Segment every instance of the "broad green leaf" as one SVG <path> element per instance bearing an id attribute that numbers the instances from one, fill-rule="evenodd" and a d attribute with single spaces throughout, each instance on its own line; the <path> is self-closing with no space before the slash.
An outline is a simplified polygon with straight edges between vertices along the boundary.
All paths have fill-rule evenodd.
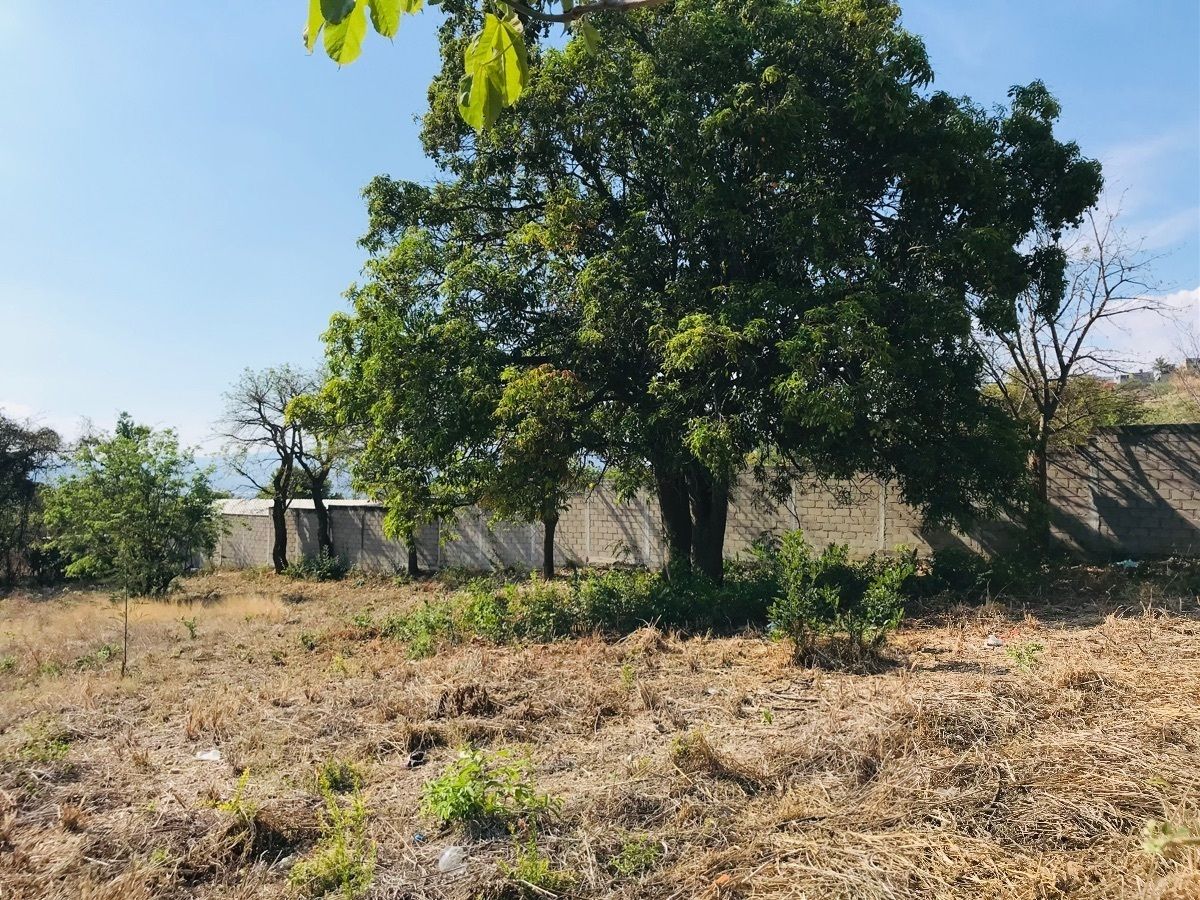
<path id="1" fill-rule="evenodd" d="M 325 21 L 321 6 L 321 0 L 309 0 L 309 9 L 307 21 L 303 36 L 306 49 L 308 53 L 312 53 L 316 45 L 317 39 L 324 25 Z"/>
<path id="2" fill-rule="evenodd" d="M 424 4 L 424 0 L 401 0 L 404 10 L 408 14 L 414 14 L 420 11 Z"/>
<path id="3" fill-rule="evenodd" d="M 338 24 L 327 24 L 324 33 L 324 44 L 327 55 L 340 65 L 346 65 L 354 61 L 361 54 L 361 47 L 367 31 L 365 4 L 366 0 L 358 0 L 352 12 Z"/>
<path id="4" fill-rule="evenodd" d="M 599 45 L 599 34 L 596 28 L 586 19 L 579 19 L 577 23 L 578 32 L 583 39 L 589 52 L 596 52 Z"/>
<path id="5" fill-rule="evenodd" d="M 401 12 L 408 10 L 401 8 L 407 5 L 406 0 L 368 0 L 371 23 L 377 33 L 388 38 L 394 37 L 399 28 Z"/>
<path id="6" fill-rule="evenodd" d="M 329 25 L 336 25 L 341 23 L 355 10 L 356 0 L 319 0 L 322 16 Z"/>
<path id="7" fill-rule="evenodd" d="M 524 89 L 527 78 L 527 62 L 526 49 L 519 31 L 510 23 L 489 13 L 485 15 L 484 28 L 475 36 L 465 51 L 464 60 L 465 74 L 459 85 L 459 108 L 464 120 L 479 132 L 494 123 L 501 109 L 515 103 Z"/>

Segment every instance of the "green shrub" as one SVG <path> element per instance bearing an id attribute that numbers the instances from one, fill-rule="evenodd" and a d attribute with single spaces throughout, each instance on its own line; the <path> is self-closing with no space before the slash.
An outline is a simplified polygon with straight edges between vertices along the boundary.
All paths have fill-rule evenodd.
<path id="1" fill-rule="evenodd" d="M 321 837 L 310 856 L 296 864 L 289 874 L 289 883 L 304 896 L 316 898 L 339 891 L 345 898 L 356 898 L 365 894 L 374 880 L 377 851 L 367 832 L 368 809 L 357 789 L 344 804 L 330 787 L 322 786 L 321 791 L 325 804 Z"/>
<path id="2" fill-rule="evenodd" d="M 443 825 L 481 829 L 491 825 L 511 823 L 521 818 L 535 820 L 555 812 L 561 803 L 558 799 L 537 792 L 528 775 L 526 762 L 514 758 L 508 751 L 463 750 L 448 770 L 425 784 L 422 792 L 421 809 L 423 814 Z"/>
<path id="3" fill-rule="evenodd" d="M 502 593 L 495 592 L 486 580 L 477 579 L 467 584 L 460 598 L 459 607 L 455 615 L 462 631 L 467 634 L 480 636 L 498 643 L 512 639 L 510 604 L 511 594 L 516 592 L 507 589 Z"/>
<path id="4" fill-rule="evenodd" d="M 114 644 L 104 644 L 93 652 L 77 658 L 74 664 L 74 668 L 79 671 L 91 669 L 100 669 L 107 663 L 121 655 L 121 647 Z"/>
<path id="5" fill-rule="evenodd" d="M 632 877 L 643 873 L 653 868 L 660 860 L 663 852 L 661 845 L 648 838 L 631 838 L 624 841 L 619 851 L 609 861 L 610 868 L 617 875 L 623 877 Z"/>
<path id="6" fill-rule="evenodd" d="M 859 664 L 874 654 L 903 618 L 906 589 L 916 572 L 915 557 L 910 552 L 896 557 L 873 555 L 862 561 L 851 561 L 848 546 L 831 544 L 816 556 L 799 531 L 786 534 L 779 549 L 777 562 L 781 593 L 768 610 L 772 631 L 794 642 L 797 659 L 808 662 L 820 657 Z"/>
<path id="7" fill-rule="evenodd" d="M 1014 664 L 1017 668 L 1023 671 L 1031 671 L 1039 662 L 1044 651 L 1044 645 L 1039 642 L 1031 641 L 1019 644 L 1011 644 L 1006 649 L 1006 655 Z"/>
<path id="8" fill-rule="evenodd" d="M 452 600 L 439 600 L 426 603 L 411 613 L 390 616 L 380 625 L 380 634 L 385 637 L 407 642 L 410 657 L 418 659 L 434 654 L 439 642 L 453 642 L 458 639 L 455 624 L 456 603 Z"/>
<path id="9" fill-rule="evenodd" d="M 514 883 L 516 896 L 530 899 L 559 894 L 570 890 L 578 881 L 577 875 L 570 871 L 555 868 L 551 859 L 540 851 L 535 840 L 531 839 L 526 844 L 518 846 L 515 863 L 511 865 L 503 862 L 499 863 L 500 871 Z"/>
<path id="10" fill-rule="evenodd" d="M 348 793 L 360 790 L 362 783 L 362 777 L 357 768 L 353 764 L 343 760 L 331 759 L 323 763 L 317 772 L 317 784 L 322 793 L 327 791 L 335 793 Z"/>
<path id="11" fill-rule="evenodd" d="M 932 555 L 929 580 L 931 591 L 946 591 L 971 597 L 975 596 L 986 588 L 990 570 L 989 560 L 959 545 L 936 549 Z"/>
<path id="12" fill-rule="evenodd" d="M 345 561 L 335 554 L 323 550 L 315 556 L 304 556 L 301 560 L 289 564 L 284 571 L 286 575 L 294 579 L 314 581 L 338 581 L 343 579 L 349 571 L 349 566 Z"/>

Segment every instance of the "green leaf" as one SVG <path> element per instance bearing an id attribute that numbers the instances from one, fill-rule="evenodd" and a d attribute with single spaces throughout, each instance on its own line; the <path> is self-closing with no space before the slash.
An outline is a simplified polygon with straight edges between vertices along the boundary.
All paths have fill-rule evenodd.
<path id="1" fill-rule="evenodd" d="M 464 76 L 459 83 L 459 110 L 464 120 L 479 132 L 494 124 L 502 108 L 512 105 L 520 96 L 525 86 L 528 74 L 526 49 L 520 33 L 514 25 L 489 13 L 485 17 L 483 29 L 473 38 L 464 55 Z"/>
<path id="2" fill-rule="evenodd" d="M 319 0 L 321 13 L 325 21 L 331 26 L 342 23 L 354 10 L 356 5 L 356 0 Z"/>
<path id="3" fill-rule="evenodd" d="M 353 11 L 338 24 L 328 24 L 324 31 L 324 45 L 327 55 L 340 65 L 346 65 L 357 59 L 361 52 L 361 47 L 367 31 L 365 0 L 360 0 L 355 5 Z"/>
<path id="4" fill-rule="evenodd" d="M 315 47 L 317 39 L 325 23 L 324 16 L 321 9 L 321 0 L 309 0 L 309 9 L 307 21 L 303 36 L 305 47 L 308 53 L 312 53 Z"/>
<path id="5" fill-rule="evenodd" d="M 404 10 L 407 14 L 414 14 L 418 12 L 423 8 L 424 0 L 401 0 Z"/>
<path id="6" fill-rule="evenodd" d="M 576 24 L 578 34 L 582 37 L 589 52 L 595 53 L 598 48 L 600 39 L 597 29 L 586 19 L 579 19 Z"/>
<path id="7" fill-rule="evenodd" d="M 398 30 L 402 12 L 407 12 L 407 0 L 368 0 L 371 22 L 376 32 L 385 37 L 390 38 L 394 37 Z"/>

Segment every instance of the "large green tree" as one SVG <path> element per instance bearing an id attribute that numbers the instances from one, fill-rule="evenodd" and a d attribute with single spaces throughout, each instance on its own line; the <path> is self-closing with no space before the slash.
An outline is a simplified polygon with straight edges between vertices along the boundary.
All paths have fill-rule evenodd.
<path id="1" fill-rule="evenodd" d="M 1012 89 L 1010 107 L 993 111 L 928 88 L 933 75 L 921 41 L 900 27 L 898 6 L 876 0 L 677 0 L 668 6 L 605 20 L 606 52 L 594 55 L 577 39 L 561 50 L 529 46 L 530 77 L 521 102 L 482 135 L 466 127 L 458 114 L 457 62 L 478 21 L 467 12 L 443 30 L 445 68 L 431 86 L 422 139 L 443 176 L 431 186 L 379 177 L 366 189 L 371 225 L 363 243 L 373 254 L 366 284 L 354 289 L 355 314 L 335 319 L 329 344 L 336 374 L 404 369 L 402 396 L 416 416 L 397 429 L 396 396 L 368 390 L 354 404 L 396 450 L 395 460 L 441 474 L 481 459 L 475 448 L 489 441 L 501 372 L 544 365 L 569 374 L 581 387 L 574 414 L 581 448 L 657 493 L 672 564 L 719 578 L 730 491 L 747 468 L 770 490 L 796 475 L 840 477 L 866 473 L 888 480 L 932 522 L 965 522 L 1013 497 L 1023 463 L 1018 434 L 1009 416 L 982 393 L 982 359 L 971 338 L 974 322 L 1008 322 L 1015 297 L 1031 283 L 1061 284 L 1062 258 L 1025 250 L 1033 233 L 1052 234 L 1078 219 L 1100 190 L 1099 166 L 1053 134 L 1058 107 L 1041 83 Z M 445 443 L 427 441 L 421 415 Z"/>
<path id="2" fill-rule="evenodd" d="M 52 429 L 11 419 L 0 413 L 0 566 L 0 587 L 11 588 L 19 571 L 30 569 L 30 552 L 34 542 L 40 538 L 39 530 L 40 508 L 45 477 L 58 456 L 61 444 L 60 436 Z"/>
<path id="3" fill-rule="evenodd" d="M 53 544 L 67 560 L 66 575 L 114 581 L 128 595 L 163 593 L 172 579 L 184 572 L 198 557 L 208 557 L 214 550 L 221 526 L 213 503 L 215 496 L 207 478 L 211 471 L 197 467 L 192 451 L 180 447 L 173 430 L 156 431 L 121 414 L 113 434 L 93 434 L 82 439 L 70 461 L 71 472 L 47 493 L 45 516 Z"/>

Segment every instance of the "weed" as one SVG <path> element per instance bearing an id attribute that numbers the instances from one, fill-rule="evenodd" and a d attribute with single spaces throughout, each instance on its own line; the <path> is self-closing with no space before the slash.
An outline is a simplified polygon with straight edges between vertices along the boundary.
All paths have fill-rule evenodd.
<path id="1" fill-rule="evenodd" d="M 374 880 L 377 850 L 367 831 L 368 809 L 357 789 L 343 804 L 331 787 L 322 786 L 321 791 L 325 804 L 325 813 L 322 820 L 322 835 L 310 856 L 296 864 L 289 874 L 289 883 L 304 896 L 315 898 L 338 892 L 350 900 L 365 894 Z"/>
<path id="2" fill-rule="evenodd" d="M 1006 648 L 1005 652 L 1009 659 L 1022 671 L 1031 671 L 1038 663 L 1045 648 L 1040 642 L 1030 641 L 1020 644 L 1011 644 Z"/>
<path id="3" fill-rule="evenodd" d="M 60 762 L 68 755 L 70 737 L 68 733 L 47 723 L 27 726 L 27 738 L 20 750 L 20 757 L 25 761 L 42 764 L 50 764 Z"/>
<path id="4" fill-rule="evenodd" d="M 195 640 L 197 636 L 197 618 L 194 617 L 190 618 L 181 618 L 181 622 L 188 632 L 189 639 Z"/>
<path id="5" fill-rule="evenodd" d="M 10 673 L 16 670 L 17 664 L 17 660 L 15 656 L 9 655 L 0 656 L 0 673 Z"/>
<path id="6" fill-rule="evenodd" d="M 317 556 L 305 556 L 299 561 L 288 565 L 283 573 L 289 577 L 300 580 L 319 581 L 337 581 L 343 579 L 349 571 L 349 565 L 338 556 L 323 550 Z"/>
<path id="7" fill-rule="evenodd" d="M 623 842 L 621 848 L 609 861 L 609 866 L 616 875 L 623 877 L 633 877 L 652 869 L 659 861 L 663 854 L 661 845 L 648 838 L 629 838 Z"/>
<path id="8" fill-rule="evenodd" d="M 763 725 L 769 726 L 774 723 L 774 711 L 768 707 L 762 709 L 760 717 Z"/>
<path id="9" fill-rule="evenodd" d="M 309 632 L 301 632 L 298 639 L 302 647 L 309 652 L 313 652 L 317 649 L 319 642 L 318 637 Z"/>
<path id="10" fill-rule="evenodd" d="M 334 793 L 346 793 L 357 791 L 361 788 L 363 780 L 361 774 L 353 764 L 342 760 L 331 759 L 324 762 L 317 772 L 317 781 L 318 787 L 323 793 L 327 791 Z"/>
<path id="11" fill-rule="evenodd" d="M 620 678 L 622 686 L 627 690 L 631 690 L 634 686 L 636 681 L 636 675 L 635 670 L 632 664 L 624 663 L 620 670 Z"/>
<path id="12" fill-rule="evenodd" d="M 63 664 L 55 660 L 48 660 L 38 664 L 35 670 L 36 676 L 55 677 L 61 676 L 63 672 Z"/>
<path id="13" fill-rule="evenodd" d="M 515 883 L 517 887 L 517 895 L 523 898 L 545 897 L 547 893 L 552 895 L 564 892 L 573 887 L 578 881 L 577 875 L 571 871 L 556 869 L 548 855 L 543 854 L 539 849 L 535 840 L 531 839 L 526 843 L 518 846 L 514 864 L 499 862 L 499 868 L 503 875 Z"/>
<path id="14" fill-rule="evenodd" d="M 246 824 L 252 823 L 258 811 L 258 806 L 245 798 L 250 778 L 250 772 L 248 768 L 243 770 L 229 799 L 216 803 L 216 809 L 231 815 L 240 822 Z"/>
<path id="15" fill-rule="evenodd" d="M 377 633 L 376 627 L 372 611 L 369 609 L 364 609 L 355 614 L 351 619 L 351 624 L 359 631 L 367 635 L 371 635 Z"/>
<path id="16" fill-rule="evenodd" d="M 481 829 L 491 825 L 512 822 L 521 818 L 535 819 L 557 811 L 561 804 L 561 800 L 537 792 L 528 777 L 527 764 L 503 750 L 490 753 L 479 750 L 463 750 L 448 770 L 425 784 L 422 792 L 421 809 L 423 814 L 444 825 Z"/>
<path id="17" fill-rule="evenodd" d="M 79 671 L 101 668 L 104 664 L 117 657 L 121 652 L 121 646 L 106 644 L 91 653 L 77 658 L 74 664 L 74 668 Z"/>

